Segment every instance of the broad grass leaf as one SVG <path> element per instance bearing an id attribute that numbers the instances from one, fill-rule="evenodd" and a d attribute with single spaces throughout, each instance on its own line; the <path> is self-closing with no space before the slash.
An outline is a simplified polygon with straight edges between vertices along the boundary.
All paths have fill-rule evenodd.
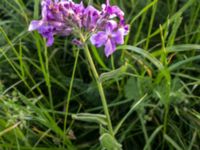
<path id="1" fill-rule="evenodd" d="M 150 53 L 147 51 L 141 48 L 129 45 L 122 45 L 124 46 L 120 46 L 116 49 L 120 50 L 120 49 L 122 50 L 126 49 L 124 50 L 128 50 L 136 53 L 142 56 L 147 59 L 153 64 L 160 70 L 163 69 L 163 66 L 161 62 Z"/>
<path id="2" fill-rule="evenodd" d="M 122 145 L 117 142 L 116 139 L 113 138 L 110 134 L 106 133 L 102 135 L 101 135 L 100 139 L 99 139 L 103 148 L 105 148 L 107 150 L 122 150 Z"/>
<path id="3" fill-rule="evenodd" d="M 175 141 L 170 137 L 166 134 L 164 134 L 164 139 L 168 142 L 177 150 L 184 150 L 178 145 L 179 144 L 175 142 L 177 141 Z"/>

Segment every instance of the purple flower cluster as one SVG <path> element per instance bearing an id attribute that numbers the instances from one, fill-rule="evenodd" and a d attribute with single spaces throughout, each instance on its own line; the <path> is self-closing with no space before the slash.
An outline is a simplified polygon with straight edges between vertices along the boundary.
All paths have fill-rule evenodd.
<path id="1" fill-rule="evenodd" d="M 111 6 L 108 0 L 106 0 L 106 4 L 103 4 L 101 11 L 97 10 L 97 9 L 90 5 L 85 7 L 82 2 L 78 4 L 70 0 L 42 0 L 41 4 L 42 6 L 42 20 L 35 20 L 31 22 L 29 27 L 29 31 L 37 30 L 43 37 L 47 39 L 47 46 L 51 46 L 54 41 L 54 35 L 58 35 L 67 36 L 73 34 L 77 38 L 79 38 L 80 33 L 83 33 L 86 38 L 90 38 L 91 43 L 97 47 L 105 46 L 105 53 L 107 57 L 111 55 L 116 49 L 116 45 L 124 43 L 124 37 L 128 32 L 129 26 L 125 24 L 124 16 L 124 12 L 117 6 Z M 81 42 L 75 39 L 76 43 L 80 44 Z"/>

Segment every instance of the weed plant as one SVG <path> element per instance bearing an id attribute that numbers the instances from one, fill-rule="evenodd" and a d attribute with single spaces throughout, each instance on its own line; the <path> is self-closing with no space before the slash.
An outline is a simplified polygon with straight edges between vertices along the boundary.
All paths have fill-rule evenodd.
<path id="1" fill-rule="evenodd" d="M 130 32 L 126 37 L 124 45 L 117 47 L 117 51 L 109 58 L 105 57 L 103 49 L 88 45 L 99 76 L 98 80 L 103 86 L 107 101 L 112 124 L 117 142 L 109 137 L 102 139 L 102 134 L 106 132 L 106 125 L 104 113 L 96 83 L 83 51 L 71 43 L 72 38 L 56 37 L 54 45 L 47 48 L 44 39 L 36 32 L 28 32 L 28 27 L 31 20 L 40 18 L 40 0 L 0 0 L 0 150 L 79 150 L 98 150 L 103 149 L 114 150 L 117 144 L 121 144 L 123 150 L 200 150 L 200 38 L 200 0 L 111 0 L 111 3 L 117 5 L 125 12 L 125 16 L 130 27 Z M 85 4 L 90 3 L 99 9 L 104 1 L 86 0 Z"/>

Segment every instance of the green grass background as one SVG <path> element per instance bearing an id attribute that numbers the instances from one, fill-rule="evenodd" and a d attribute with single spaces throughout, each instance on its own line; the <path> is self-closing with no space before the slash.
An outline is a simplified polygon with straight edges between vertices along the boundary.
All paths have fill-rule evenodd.
<path id="1" fill-rule="evenodd" d="M 109 106 L 112 123 L 115 128 L 116 138 L 123 146 L 123 150 L 200 150 L 200 46 L 200 0 L 111 0 L 111 3 L 117 5 L 124 10 L 127 21 L 130 26 L 130 32 L 126 38 L 123 46 L 117 47 L 117 51 L 109 58 L 105 57 L 102 48 L 89 47 L 102 82 Z M 91 120 L 85 122 L 72 118 L 72 114 L 84 113 L 103 114 L 103 110 L 97 88 L 84 55 L 83 50 L 79 49 L 71 43 L 72 37 L 56 37 L 54 45 L 49 48 L 45 47 L 45 42 L 37 32 L 27 32 L 30 21 L 34 19 L 40 19 L 40 0 L 0 0 L 0 150 L 43 150 L 47 149 L 58 150 L 72 150 L 76 149 L 95 150 L 102 149 L 99 139 L 100 135 L 99 124 Z M 84 4 L 91 3 L 98 9 L 104 1 L 85 0 Z"/>

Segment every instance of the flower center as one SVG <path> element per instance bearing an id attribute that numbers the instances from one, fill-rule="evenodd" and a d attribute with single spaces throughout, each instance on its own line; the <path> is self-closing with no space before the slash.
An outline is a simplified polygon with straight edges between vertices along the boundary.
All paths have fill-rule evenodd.
<path id="1" fill-rule="evenodd" d="M 112 35 L 110 34 L 108 34 L 108 38 L 111 39 L 112 37 Z"/>

